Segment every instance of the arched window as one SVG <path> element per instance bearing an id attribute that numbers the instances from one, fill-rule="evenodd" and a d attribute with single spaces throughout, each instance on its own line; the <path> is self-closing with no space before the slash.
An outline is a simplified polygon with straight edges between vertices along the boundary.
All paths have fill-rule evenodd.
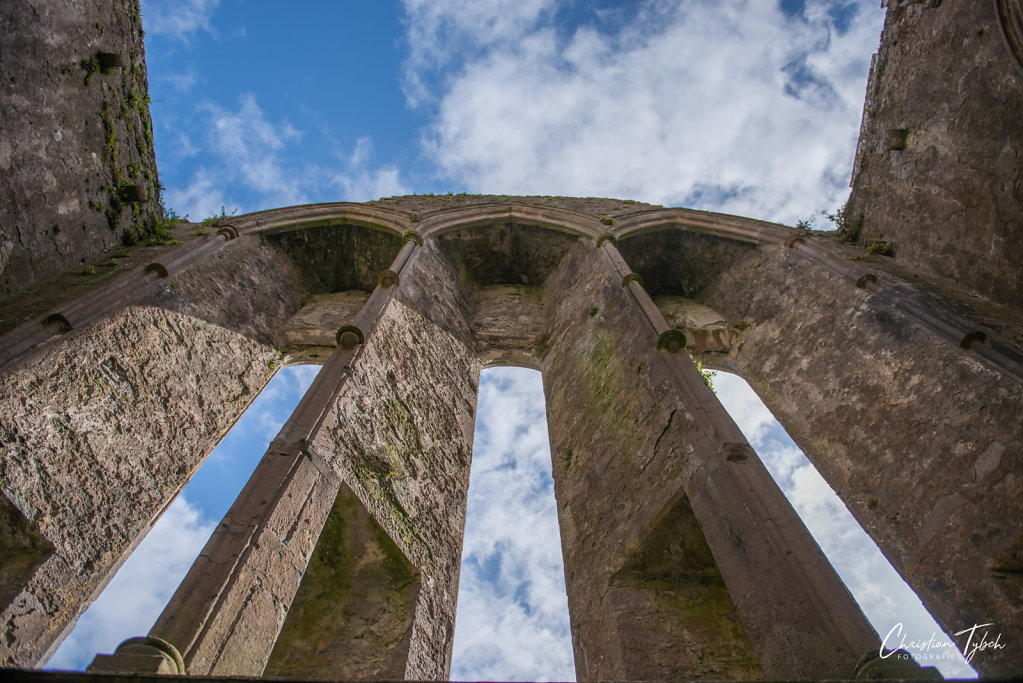
<path id="1" fill-rule="evenodd" d="M 540 373 L 534 370 L 507 367 L 485 370 L 481 376 L 464 538 L 451 678 L 455 680 L 575 680 L 575 673 L 550 453 Z"/>
<path id="2" fill-rule="evenodd" d="M 745 381 L 736 375 L 716 370 L 712 375 L 712 381 L 719 399 L 743 432 L 854 598 L 866 617 L 889 649 L 899 648 L 904 634 L 907 641 L 927 642 L 933 635 L 936 641 L 953 642 L 941 629 L 923 606 L 917 596 L 893 568 L 877 546 L 856 521 L 839 498 Z M 946 677 L 975 678 L 977 674 L 955 647 L 937 647 L 926 649 L 906 647 L 922 667 L 935 667 Z"/>

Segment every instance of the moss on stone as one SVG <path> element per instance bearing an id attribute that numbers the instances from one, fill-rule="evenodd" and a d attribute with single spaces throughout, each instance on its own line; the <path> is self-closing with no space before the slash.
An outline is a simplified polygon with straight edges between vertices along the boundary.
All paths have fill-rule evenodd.
<path id="1" fill-rule="evenodd" d="M 351 290 L 373 291 L 377 285 L 379 273 L 390 266 L 402 247 L 401 236 L 391 232 L 362 226 L 343 223 L 339 224 L 312 227 L 269 235 L 267 240 L 281 249 L 300 264 L 312 284 L 313 293 L 324 293 Z"/>
<path id="2" fill-rule="evenodd" d="M 644 655 L 656 662 L 663 653 L 665 665 L 673 667 L 671 675 L 689 679 L 713 678 L 737 680 L 761 679 L 763 673 L 727 588 L 687 499 L 682 495 L 646 534 L 641 544 L 630 553 L 625 565 L 612 579 L 612 591 L 619 591 L 621 610 L 627 613 L 626 623 L 650 624 L 651 639 Z M 673 629 L 663 629 L 658 625 L 672 623 Z"/>
<path id="3" fill-rule="evenodd" d="M 419 574 L 384 530 L 375 521 L 350 489 L 343 487 L 335 501 L 265 671 L 270 676 L 351 678 L 378 677 L 399 677 L 410 635 L 419 588 Z"/>

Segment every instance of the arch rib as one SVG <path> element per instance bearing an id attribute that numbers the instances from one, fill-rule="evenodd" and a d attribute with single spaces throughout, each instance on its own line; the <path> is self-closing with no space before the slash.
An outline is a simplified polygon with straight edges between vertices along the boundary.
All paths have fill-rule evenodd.
<path id="1" fill-rule="evenodd" d="M 586 213 L 559 208 L 544 206 L 532 206 L 514 203 L 496 203 L 446 209 L 429 215 L 421 220 L 418 231 L 425 237 L 435 237 L 455 230 L 488 224 L 498 221 L 514 221 L 576 235 L 595 238 L 601 234 L 607 232 L 606 227 L 596 217 Z"/>
<path id="2" fill-rule="evenodd" d="M 783 243 L 798 231 L 780 224 L 737 216 L 682 208 L 667 208 L 640 212 L 622 220 L 617 226 L 616 233 L 622 239 L 650 232 L 674 228 L 692 232 L 703 233 L 754 244 L 776 244 Z"/>
<path id="3" fill-rule="evenodd" d="M 293 206 L 251 213 L 236 218 L 233 223 L 241 234 L 265 234 L 283 231 L 300 230 L 329 225 L 342 221 L 351 224 L 392 232 L 400 236 L 406 231 L 414 228 L 407 213 L 394 210 L 345 202 Z"/>

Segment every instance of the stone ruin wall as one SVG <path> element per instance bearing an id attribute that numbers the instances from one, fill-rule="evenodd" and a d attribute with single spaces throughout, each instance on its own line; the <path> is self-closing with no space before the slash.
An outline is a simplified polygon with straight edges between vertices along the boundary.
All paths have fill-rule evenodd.
<path id="1" fill-rule="evenodd" d="M 197 643 L 186 655 L 190 672 L 307 675 L 339 664 L 354 676 L 443 678 L 448 670 L 477 378 L 486 363 L 515 363 L 543 369 L 577 665 L 581 679 L 816 675 L 857 657 L 858 635 L 833 634 L 837 649 L 820 662 L 786 660 L 777 639 L 800 640 L 758 612 L 758 606 L 787 591 L 785 561 L 766 561 L 761 517 L 744 517 L 714 490 L 757 490 L 760 502 L 775 495 L 693 379 L 678 350 L 658 349 L 651 322 L 663 315 L 704 363 L 743 374 L 947 631 L 994 620 L 1014 642 L 1021 619 L 1023 538 L 1018 531 L 1023 327 L 1018 298 L 1018 191 L 1003 172 L 1018 142 L 1018 93 L 999 69 L 1009 53 L 981 46 L 960 92 L 996 93 L 983 111 L 964 94 L 956 111 L 906 104 L 949 100 L 941 78 L 901 79 L 899 73 L 951 69 L 959 51 L 924 67 L 922 55 L 952 35 L 991 38 L 993 12 L 1012 3 L 893 3 L 870 85 L 850 207 L 864 212 L 863 237 L 895 240 L 894 259 L 759 221 L 612 200 L 496 197 L 413 197 L 262 212 L 204 231 L 179 226 L 180 246 L 134 245 L 120 264 L 83 277 L 74 270 L 121 239 L 52 241 L 53 227 L 31 228 L 4 255 L 8 270 L 35 254 L 4 302 L 0 362 L 5 540 L 17 561 L 4 566 L 2 661 L 28 667 L 43 660 L 282 361 L 324 361 L 339 383 L 324 425 L 305 446 L 281 442 L 263 457 L 268 466 L 293 463 L 286 495 L 259 529 L 265 550 L 250 550 L 241 573 L 223 574 L 215 560 L 234 532 L 215 540 L 195 586 L 231 585 L 211 621 L 172 619 L 205 606 L 173 601 L 153 633 Z M 383 625 L 368 649 L 337 661 L 339 643 L 369 637 L 355 626 L 328 634 L 315 618 L 337 603 Z M 21 224 L 54 206 L 35 178 L 16 176 L 4 188 Z M 409 229 L 429 233 L 397 284 L 383 290 L 376 274 L 413 247 L 398 236 Z M 367 337 L 350 357 L 331 332 L 344 320 L 369 320 Z M 974 663 L 987 675 L 1010 675 L 1021 667 L 1011 648 Z M 103 97 L 140 87 L 123 73 L 93 75 Z M 91 193 L 102 164 L 48 187 Z M 490 259 L 519 281 L 483 281 L 481 259 Z M 727 544 L 727 528 L 740 529 L 752 553 L 746 560 Z M 877 146 L 893 128 L 908 129 L 902 150 Z M 74 142 L 101 156 L 106 141 L 95 135 Z M 104 31 L 138 17 L 119 5 Z M 796 553 L 801 567 L 820 562 L 808 546 Z M 28 37 L 24 23 L 5 14 L 8 30 Z M 144 141 L 146 119 L 138 127 L 116 133 Z M 670 593 L 707 606 L 699 615 Z M 943 146 L 936 131 L 955 132 L 955 145 Z M 841 610 L 843 591 L 824 587 Z M 705 626 L 674 633 L 688 619 Z M 923 123 L 895 124 L 916 112 Z M 59 312 L 46 325 L 39 310 Z"/>
<path id="2" fill-rule="evenodd" d="M 65 272 L 85 269 L 98 257 L 115 252 L 123 243 L 147 236 L 159 215 L 159 188 L 154 153 L 142 28 L 138 0 L 9 0 L 0 9 L 0 172 L 4 180 L 0 190 L 0 296 L 18 292 Z"/>
<path id="3" fill-rule="evenodd" d="M 371 536 L 360 542 L 384 563 L 403 601 L 394 609 L 352 602 L 355 611 L 389 615 L 391 664 L 353 663 L 357 670 L 443 678 L 448 663 L 476 387 L 483 362 L 517 362 L 544 369 L 555 474 L 579 670 L 583 678 L 706 676 L 742 678 L 791 673 L 793 663 L 772 662 L 768 635 L 778 624 L 758 621 L 754 602 L 734 602 L 734 576 L 710 522 L 728 509 L 707 516 L 695 474 L 718 438 L 663 354 L 622 276 L 594 242 L 541 229 L 557 223 L 559 199 L 432 199 L 435 210 L 401 211 L 402 200 L 387 202 L 401 227 L 429 220 L 466 225 L 425 240 L 384 306 L 333 409 L 337 420 L 311 446 L 343 483 L 326 486 L 317 522 L 302 537 L 315 539 L 323 525 L 375 521 L 397 547 Z M 947 628 L 981 613 L 1006 624 L 1019 622 L 1011 560 L 1019 512 L 1015 485 L 1020 439 L 1018 378 L 1001 376 L 972 351 L 944 339 L 885 296 L 899 283 L 881 256 L 857 264 L 823 238 L 802 238 L 790 228 L 709 214 L 588 200 L 593 235 L 616 229 L 625 267 L 639 273 L 662 303 L 695 299 L 719 313 L 734 334 L 731 350 L 690 348 L 709 362 L 744 374 Z M 5 439 L 7 472 L 43 465 L 44 478 L 15 480 L 6 495 L 57 549 L 7 609 L 11 662 L 36 662 L 85 605 L 243 408 L 245 400 L 206 402 L 209 395 L 253 396 L 285 357 L 307 358 L 316 352 L 284 342 L 293 321 L 331 320 L 319 344 L 328 357 L 335 318 L 304 312 L 301 301 L 322 308 L 324 280 L 293 261 L 338 240 L 352 245 L 345 259 L 322 262 L 323 272 L 372 272 L 374 264 L 356 258 L 358 247 L 376 243 L 349 213 L 382 210 L 340 205 L 239 216 L 240 237 L 198 236 L 165 252 L 164 270 L 199 253 L 195 263 L 152 283 L 112 320 L 53 337 L 6 372 L 9 399 L 18 400 L 29 385 L 33 396 L 67 396 L 65 414 L 107 416 L 65 424 L 50 409 L 11 408 Z M 56 455 L 70 449 L 98 465 L 93 501 L 139 488 L 153 492 L 145 506 L 96 508 L 114 523 L 102 543 L 79 537 L 79 505 L 48 509 L 40 501 L 62 498 L 60 484 L 83 474 Z M 664 586 L 720 606 L 698 616 L 713 629 L 688 635 L 704 655 L 680 662 L 675 640 L 651 646 L 690 611 L 662 598 Z M 287 589 L 269 594 L 265 615 L 245 617 L 275 633 L 313 627 L 285 621 L 294 591 L 331 594 L 304 581 L 302 565 Z M 293 653 L 265 654 L 243 667 L 231 658 L 210 661 L 208 673 L 296 672 Z M 53 595 L 47 567 L 71 557 L 86 558 L 82 589 Z M 685 529 L 694 566 L 672 573 L 674 551 L 660 543 Z M 185 466 L 166 435 L 196 433 L 196 420 L 205 425 Z M 948 557 L 972 557 L 987 556 L 991 570 L 977 573 Z M 482 281 L 487 263 L 497 263 L 511 282 Z M 155 405 L 116 400 L 120 389 L 154 397 Z M 383 289 L 371 295 L 339 292 L 365 310 Z M 140 442 L 140 457 L 121 458 L 124 438 Z M 857 287 L 863 271 L 873 273 L 878 291 Z M 705 264 L 667 273 L 659 261 Z M 256 287 L 271 270 L 279 290 Z M 373 287 L 356 276 L 332 286 Z M 52 466 L 29 453 L 54 452 Z M 506 205 L 524 216 L 508 224 Z M 314 615 L 316 596 L 299 601 Z M 105 332 L 112 324 L 138 333 Z M 250 376 L 239 393 L 237 372 Z M 299 552 L 309 562 L 315 542 Z M 302 234 L 303 249 L 286 236 Z M 647 623 L 646 635 L 628 624 Z M 319 647 L 322 663 L 332 648 Z"/>
<path id="4" fill-rule="evenodd" d="M 230 255 L 216 256 L 192 270 L 62 343 L 45 346 L 21 360 L 17 369 L 0 375 L 2 478 L 5 495 L 55 548 L 22 594 L 4 608 L 9 630 L 23 635 L 7 642 L 5 662 L 30 661 L 46 656 L 130 552 L 281 364 L 280 353 L 266 340 L 298 307 L 306 286 L 290 261 L 252 239 L 240 242 Z M 269 272 L 277 275 L 258 289 L 251 286 Z M 244 321 L 238 329 L 230 329 L 231 321 Z"/>
<path id="5" fill-rule="evenodd" d="M 1023 8 L 1017 0 L 967 0 L 947 1 L 890 0 L 879 50 L 874 59 L 867 88 L 848 211 L 851 220 L 862 221 L 861 239 L 892 241 L 899 261 L 921 267 L 928 274 L 949 280 L 965 289 L 1018 309 L 1023 299 L 1023 178 Z"/>

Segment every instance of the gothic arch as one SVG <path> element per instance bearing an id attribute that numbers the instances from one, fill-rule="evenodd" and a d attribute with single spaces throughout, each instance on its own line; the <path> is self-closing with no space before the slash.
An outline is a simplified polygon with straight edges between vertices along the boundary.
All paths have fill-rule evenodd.
<path id="1" fill-rule="evenodd" d="M 181 359 L 198 359 L 230 372 L 256 368 L 249 392 L 257 392 L 279 362 L 322 362 L 318 379 L 264 458 L 264 463 L 150 636 L 174 645 L 189 673 L 261 673 L 290 603 L 323 527 L 341 500 L 352 519 L 373 520 L 392 540 L 415 580 L 414 593 L 394 617 L 405 635 L 388 648 L 388 676 L 446 676 L 478 374 L 488 364 L 521 364 L 544 370 L 577 661 L 582 678 L 713 675 L 817 675 L 848 670 L 875 639 L 868 625 L 731 420 L 707 391 L 682 349 L 741 371 L 808 453 L 940 619 L 952 624 L 967 598 L 991 610 L 1001 589 L 996 576 L 945 574 L 961 593 L 926 586 L 936 556 L 875 509 L 927 516 L 927 508 L 904 508 L 869 489 L 876 480 L 871 451 L 889 449 L 886 430 L 857 430 L 856 424 L 908 410 L 883 389 L 887 359 L 922 367 L 942 357 L 981 392 L 996 393 L 1015 381 L 1010 371 L 991 382 L 993 365 L 1015 362 L 994 343 L 972 351 L 952 342 L 970 329 L 916 294 L 875 263 L 844 260 L 841 248 L 776 224 L 679 209 L 655 209 L 609 200 L 581 200 L 587 211 L 557 205 L 558 199 L 465 200 L 467 207 L 413 196 L 386 208 L 340 204 L 293 207 L 232 218 L 215 234 L 163 251 L 151 263 L 58 308 L 71 330 L 47 332 L 42 341 L 15 329 L 6 368 L 48 372 L 59 356 L 75 366 L 72 378 L 103 371 L 83 349 L 105 348 L 93 338 L 109 328 L 164 329 L 178 340 L 173 346 L 148 345 L 154 362 L 227 387 L 231 382 Z M 637 623 L 661 633 L 687 616 L 658 597 L 657 579 L 640 571 L 671 526 L 683 525 L 706 543 L 732 603 L 721 602 L 713 615 L 736 642 L 700 635 L 708 653 L 747 643 L 750 668 L 740 671 L 675 656 L 682 644 L 666 642 L 660 655 L 637 649 Z M 389 246 L 380 276 L 358 286 L 373 292 L 339 291 L 313 299 L 299 254 L 278 248 L 280 237 L 334 229 L 380 234 Z M 699 282 L 697 303 L 650 298 L 659 265 L 641 257 L 661 240 L 673 240 L 700 260 L 699 245 L 722 245 L 724 257 Z M 474 239 L 486 257 L 490 237 L 503 231 L 551 253 L 546 266 L 522 286 L 476 280 L 462 249 Z M 989 478 L 1004 467 L 991 449 L 1012 441 L 1013 421 L 953 397 L 953 407 L 977 423 L 954 425 L 985 433 L 989 445 L 976 466 Z M 334 307 L 304 333 L 320 357 L 293 355 L 280 336 L 318 306 Z M 129 528 L 144 529 L 188 477 L 167 478 L 151 506 L 136 509 Z M 58 617 L 44 614 L 17 634 L 28 659 L 55 642 L 33 634 Z M 192 330 L 224 335 L 230 363 L 200 354 Z M 857 398 L 834 424 L 814 410 L 841 408 L 844 394 L 816 396 L 821 379 Z M 1011 529 L 989 526 L 993 556 L 1012 545 Z M 974 542 L 966 524 L 939 530 L 953 543 Z M 96 564 L 85 585 L 99 586 L 118 563 Z M 935 407 L 933 418 L 910 417 L 924 430 L 940 430 L 944 413 Z M 139 535 L 116 536 L 112 557 L 123 557 Z M 91 588 L 59 607 L 68 615 L 85 607 Z M 50 577 L 14 601 L 46 598 Z M 151 415 L 184 426 L 171 403 Z M 814 641 L 815 659 L 780 643 Z M 279 288 L 268 292 L 248 284 L 257 276 Z M 95 665 L 123 667 L 125 651 Z M 299 518 L 299 536 L 274 535 Z M 969 489 L 937 504 L 962 506 Z M 763 611 L 788 610 L 781 626 Z M 252 603 L 238 597 L 250 589 L 264 596 Z M 684 594 L 688 577 L 683 573 L 671 579 Z M 914 483 L 948 490 L 947 480 Z M 709 320 L 695 305 L 719 314 L 721 321 Z M 239 536 L 261 540 L 236 549 Z M 245 638 L 230 625 L 248 623 Z M 229 567 L 215 558 L 241 557 Z M 155 349 L 178 348 L 181 358 Z"/>

